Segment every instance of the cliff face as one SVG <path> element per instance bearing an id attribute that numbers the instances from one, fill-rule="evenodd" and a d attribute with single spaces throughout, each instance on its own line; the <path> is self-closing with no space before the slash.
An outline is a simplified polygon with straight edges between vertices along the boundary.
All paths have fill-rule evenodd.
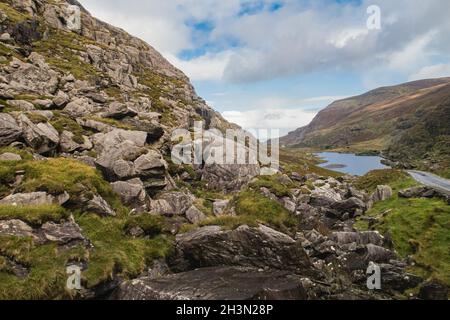
<path id="1" fill-rule="evenodd" d="M 191 129 L 194 121 L 204 120 L 206 126 L 223 130 L 237 127 L 226 121 L 199 97 L 185 75 L 174 67 L 149 45 L 119 29 L 97 20 L 75 1 L 9 0 L 0 3 L 0 298 L 52 298 L 65 296 L 66 265 L 76 264 L 83 270 L 83 297 L 101 296 L 119 277 L 136 277 L 155 259 L 162 258 L 170 252 L 172 237 L 182 226 L 206 217 L 200 209 L 203 199 L 193 196 L 194 186 L 217 186 L 217 191 L 236 191 L 257 174 L 259 167 L 255 165 L 239 171 L 215 166 L 176 166 L 170 160 L 171 134 L 177 128 Z"/>
<path id="2" fill-rule="evenodd" d="M 449 130 L 448 121 L 440 121 L 448 118 L 450 91 L 450 77 L 440 79 L 422 80 L 391 87 L 380 88 L 362 95 L 335 102 L 320 112 L 308 126 L 296 130 L 281 139 L 281 144 L 330 149 L 335 149 L 355 151 L 387 151 L 390 156 L 397 160 L 404 159 L 410 165 L 419 165 L 420 160 L 425 160 L 422 165 L 432 165 L 432 161 L 440 163 L 436 169 L 443 168 L 445 163 L 445 150 L 443 141 L 448 140 Z M 433 156 L 439 153 L 438 160 Z M 440 150 L 435 150 L 437 145 Z M 410 143 L 414 139 L 416 143 Z"/>

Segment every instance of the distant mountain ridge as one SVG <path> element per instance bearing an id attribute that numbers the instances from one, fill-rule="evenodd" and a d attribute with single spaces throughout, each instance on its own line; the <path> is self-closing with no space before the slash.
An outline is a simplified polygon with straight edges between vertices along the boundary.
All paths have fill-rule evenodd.
<path id="1" fill-rule="evenodd" d="M 363 152 L 372 151 L 380 152 L 384 151 L 387 156 L 395 160 L 400 160 L 407 167 L 429 167 L 439 171 L 448 167 L 448 159 L 450 152 L 449 142 L 450 126 L 450 78 L 440 78 L 415 81 L 395 86 L 379 88 L 358 96 L 334 102 L 318 114 L 309 125 L 298 129 L 281 138 L 280 143 L 288 146 L 311 147 L 325 149 L 335 149 L 341 151 Z"/>

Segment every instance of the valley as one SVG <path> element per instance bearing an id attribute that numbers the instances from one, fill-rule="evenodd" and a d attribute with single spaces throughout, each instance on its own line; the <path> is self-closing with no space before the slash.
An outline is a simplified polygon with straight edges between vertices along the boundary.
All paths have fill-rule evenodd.
<path id="1" fill-rule="evenodd" d="M 361 96 L 336 102 L 321 112 L 311 124 L 282 138 L 279 170 L 270 175 L 261 174 L 269 169 L 258 162 L 225 164 L 205 161 L 191 164 L 177 164 L 171 151 L 181 144 L 188 150 L 195 150 L 198 143 L 206 149 L 214 147 L 214 140 L 185 141 L 174 133 L 182 131 L 190 138 L 195 122 L 202 121 L 205 129 L 216 129 L 220 132 L 239 126 L 229 122 L 198 96 L 188 77 L 148 44 L 123 30 L 96 19 L 77 0 L 0 0 L 0 300 L 367 300 L 448 299 L 450 283 L 449 195 L 437 188 L 419 184 L 405 170 L 416 168 L 448 175 L 448 115 L 450 78 L 419 81 L 399 86 L 379 89 Z M 381 153 L 391 159 L 394 169 L 338 161 L 328 169 L 315 153 L 332 150 L 354 150 L 373 156 Z M 380 291 L 367 288 L 367 269 L 373 262 L 379 266 L 383 276 Z M 67 287 L 69 270 L 79 270 L 81 288 Z M 186 314 L 208 315 L 212 310 L 186 307 L 179 311 Z M 250 145 L 229 140 L 232 145 L 250 152 Z M 421 178 L 426 185 L 431 178 L 427 174 Z M 353 171 L 339 172 L 345 165 Z M 73 12 L 80 12 L 79 19 L 73 19 Z"/>
<path id="2" fill-rule="evenodd" d="M 331 151 L 347 153 L 380 154 L 384 157 L 391 160 L 390 165 L 404 169 L 415 169 L 433 172 L 448 178 L 450 148 L 449 143 L 450 104 L 450 78 L 445 78 L 438 79 L 422 80 L 390 87 L 379 88 L 359 96 L 353 97 L 335 102 L 320 112 L 308 126 L 298 129 L 281 138 L 280 143 L 286 146 L 291 146 L 313 148 L 324 151 Z"/>

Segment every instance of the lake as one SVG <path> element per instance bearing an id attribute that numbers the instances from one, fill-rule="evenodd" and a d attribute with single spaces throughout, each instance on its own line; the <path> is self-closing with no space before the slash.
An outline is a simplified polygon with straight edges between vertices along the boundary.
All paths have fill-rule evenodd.
<path id="1" fill-rule="evenodd" d="M 353 154 L 349 154 L 328 152 L 324 152 L 315 154 L 326 162 L 319 165 L 321 167 L 341 172 L 348 174 L 360 176 L 364 175 L 370 171 L 380 169 L 385 169 L 389 168 L 389 167 L 381 163 L 382 158 L 378 156 L 358 156 Z"/>

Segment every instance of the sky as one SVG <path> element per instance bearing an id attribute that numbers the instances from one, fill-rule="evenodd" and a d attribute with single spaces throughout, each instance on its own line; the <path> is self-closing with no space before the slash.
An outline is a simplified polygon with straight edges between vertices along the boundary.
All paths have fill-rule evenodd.
<path id="1" fill-rule="evenodd" d="M 80 0 L 81 4 L 97 18 L 119 27 L 149 43 L 171 62 L 189 76 L 199 95 L 227 119 L 249 129 L 279 129 L 282 134 L 308 124 L 319 111 L 333 101 L 365 92 L 375 88 L 419 79 L 450 76 L 450 1 L 442 0 L 241 0 Z M 375 4 L 380 12 L 371 11 Z"/>

